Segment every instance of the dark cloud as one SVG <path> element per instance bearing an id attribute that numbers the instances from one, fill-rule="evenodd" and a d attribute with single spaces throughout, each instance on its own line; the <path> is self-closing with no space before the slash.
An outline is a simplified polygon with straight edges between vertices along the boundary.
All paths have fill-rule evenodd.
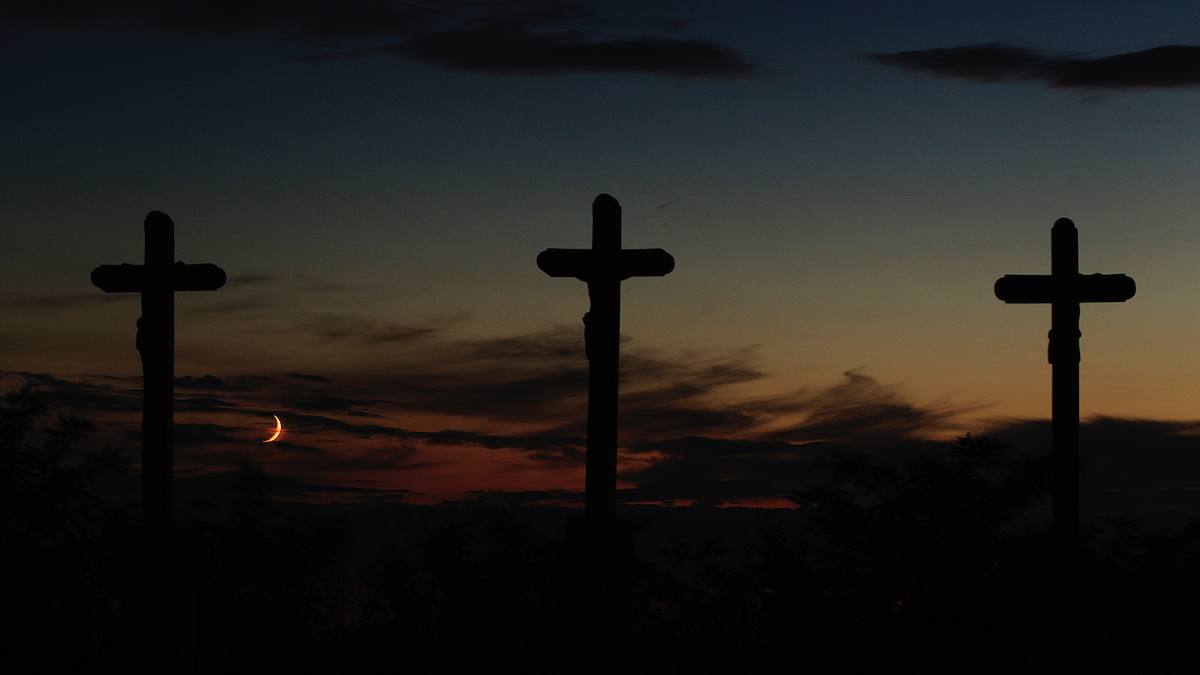
<path id="1" fill-rule="evenodd" d="M 692 501 L 691 506 L 714 507 L 741 500 L 780 497 L 778 486 L 774 483 L 733 479 L 729 480 L 697 481 L 676 480 L 660 482 L 641 482 L 636 488 L 619 490 L 618 499 L 624 503 L 652 502 L 669 504 L 684 501 Z"/>
<path id="2" fill-rule="evenodd" d="M 708 502 L 723 503 L 730 500 L 765 497 L 786 498 L 789 491 L 813 481 L 812 462 L 822 452 L 832 447 L 827 443 L 793 444 L 781 441 L 700 437 L 681 437 L 638 444 L 630 450 L 636 455 L 653 455 L 653 461 L 641 468 L 622 472 L 621 478 L 646 489 L 627 501 L 683 500 L 698 499 Z"/>
<path id="3" fill-rule="evenodd" d="M 310 477 L 285 474 L 271 474 L 268 489 L 272 497 L 286 500 L 337 497 L 359 500 L 372 500 L 399 501 L 413 491 L 402 489 L 386 489 L 354 485 L 334 484 Z M 197 497 L 210 498 L 214 495 L 230 495 L 238 478 L 237 471 L 211 471 L 182 476 L 178 470 L 175 482 L 176 503 L 185 503 Z M 229 463 L 236 463 L 236 456 Z"/>
<path id="4" fill-rule="evenodd" d="M 588 370 L 581 327 L 556 326 L 548 331 L 500 339 L 438 344 L 438 351 L 425 355 L 422 362 L 411 366 L 412 375 L 378 382 L 376 391 L 388 393 L 400 408 L 413 411 L 472 416 L 496 421 L 544 424 L 543 433 L 554 436 L 582 435 L 585 426 Z M 753 425 L 753 414 L 717 400 L 721 388 L 766 377 L 751 365 L 752 353 L 744 350 L 715 356 L 674 355 L 626 347 L 622 356 L 621 422 L 623 433 L 630 437 L 683 433 L 700 434 L 715 430 L 726 433 Z"/>
<path id="5" fill-rule="evenodd" d="M 248 392 L 259 391 L 276 379 L 269 376 L 239 376 L 227 384 L 222 378 L 207 374 L 197 378 L 190 376 L 183 376 L 175 378 L 175 388 L 189 390 Z"/>
<path id="6" fill-rule="evenodd" d="M 226 387 L 224 381 L 217 377 L 207 374 L 195 379 L 191 376 L 184 376 L 175 378 L 175 388 L 180 389 L 224 390 Z"/>
<path id="7" fill-rule="evenodd" d="M 332 383 L 332 379 L 324 376 L 318 375 L 295 373 L 287 373 L 285 377 L 323 384 Z"/>
<path id="8" fill-rule="evenodd" d="M 321 469 L 328 471 L 403 471 L 435 466 L 440 462 L 419 460 L 420 451 L 415 448 L 406 446 L 399 446 L 376 451 L 368 455 L 343 457 L 324 462 L 320 465 Z"/>
<path id="9" fill-rule="evenodd" d="M 581 491 L 575 491 L 559 489 L 552 489 L 548 490 L 508 491 L 471 491 L 467 500 L 483 498 L 502 499 L 514 503 L 526 505 L 542 504 L 549 505 L 583 505 L 585 501 L 585 493 Z"/>
<path id="10" fill-rule="evenodd" d="M 233 410 L 243 407 L 238 403 L 224 398 L 212 396 L 184 397 L 176 394 L 174 408 L 176 412 L 213 412 Z"/>
<path id="11" fill-rule="evenodd" d="M 290 451 L 296 451 L 311 455 L 324 455 L 327 451 L 318 447 L 300 444 L 290 441 L 285 437 L 272 442 L 273 447 L 281 450 Z"/>
<path id="12" fill-rule="evenodd" d="M 187 423 L 175 422 L 173 433 L 174 444 L 179 447 L 192 447 L 238 443 L 246 443 L 243 439 L 236 437 L 235 432 L 243 431 L 237 428 L 208 423 Z M 140 443 L 141 431 L 139 429 L 130 433 L 130 440 Z"/>
<path id="13" fill-rule="evenodd" d="M 435 335 L 442 329 L 438 326 L 432 325 L 411 326 L 394 323 L 381 323 L 364 317 L 334 314 L 313 316 L 311 321 L 297 328 L 310 332 L 327 341 L 356 341 L 369 344 L 378 344 L 413 341 Z"/>
<path id="14" fill-rule="evenodd" d="M 300 58 L 304 60 L 386 53 L 445 69 L 501 75 L 541 75 L 559 73 L 637 73 L 696 78 L 745 78 L 762 72 L 744 53 L 707 40 L 672 39 L 635 34 L 648 27 L 655 32 L 679 30 L 683 23 L 672 19 L 644 21 L 597 13 L 593 6 L 613 10 L 601 3 L 551 2 L 545 0 L 429 2 L 413 0 L 348 0 L 340 3 L 326 0 L 262 0 L 232 3 L 224 0 L 199 0 L 192 2 L 155 2 L 148 0 L 10 0 L 0 4 L 0 20 L 72 27 L 133 28 L 152 33 L 194 37 L 217 36 L 255 36 L 305 43 L 320 50 Z"/>
<path id="15" fill-rule="evenodd" d="M 1200 46 L 1169 45 L 1140 51 L 1095 58 L 1072 54 L 1059 54 L 998 44 L 984 44 L 971 46 L 869 55 L 870 59 L 881 65 L 928 75 L 980 83 L 1039 82 L 1053 88 L 1070 89 L 1081 88 L 1104 89 L 1160 89 L 1194 87 L 1200 85 Z"/>
<path id="16" fill-rule="evenodd" d="M 256 274 L 248 275 L 237 275 L 229 277 L 226 284 L 227 287 L 235 287 L 273 281 L 274 277 L 266 275 Z"/>
<path id="17" fill-rule="evenodd" d="M 277 306 L 277 302 L 263 298 L 247 298 L 235 300 L 217 302 L 191 307 L 188 311 L 195 314 L 230 314 L 269 308 Z"/>
<path id="18" fill-rule="evenodd" d="M 55 311 L 126 302 L 131 302 L 139 300 L 139 295 L 135 293 L 105 293 L 96 288 L 95 292 L 87 293 L 50 295 L 6 293 L 0 294 L 0 308 L 12 310 L 36 312 L 41 311 Z"/>
<path id="19" fill-rule="evenodd" d="M 740 78 L 754 75 L 757 69 L 745 56 L 730 48 L 706 41 L 649 39 L 589 40 L 573 33 L 547 35 L 526 31 L 506 33 L 471 30 L 432 33 L 416 36 L 404 43 L 384 48 L 383 51 L 451 70 L 479 72 L 497 75 L 535 75 L 577 72 L 589 73 L 622 72 L 671 75 L 678 77 L 715 77 Z"/>
<path id="20" fill-rule="evenodd" d="M 180 440 L 194 466 L 236 457 L 238 429 L 228 415 L 242 415 L 243 430 L 260 421 L 266 407 L 281 404 L 286 436 L 271 447 L 286 453 L 278 466 L 311 472 L 405 471 L 426 465 L 441 446 L 523 454 L 525 458 L 550 469 L 579 465 L 584 460 L 587 374 L 579 328 L 556 327 L 541 333 L 482 341 L 438 339 L 386 375 L 340 375 L 316 389 L 306 386 L 312 379 L 192 377 L 180 388 L 176 411 L 197 416 L 179 419 Z M 747 351 L 703 355 L 654 352 L 627 342 L 623 354 L 621 417 L 622 481 L 633 486 L 621 498 L 630 501 L 723 504 L 766 498 L 785 499 L 791 491 L 825 479 L 813 462 L 832 449 L 865 453 L 870 457 L 902 461 L 916 453 L 945 453 L 948 444 L 927 439 L 986 433 L 1024 453 L 1049 450 L 1049 423 L 1044 420 L 1005 420 L 963 428 L 963 417 L 978 406 L 915 402 L 898 387 L 885 385 L 855 369 L 831 386 L 751 399 L 732 397 L 728 388 L 765 378 Z M 1085 471 L 1082 486 L 1084 515 L 1090 517 L 1128 513 L 1162 519 L 1200 514 L 1200 422 L 1100 418 L 1084 422 L 1081 435 Z M 47 374 L 3 373 L 36 384 L 55 408 L 125 420 L 110 429 L 131 429 L 141 408 L 140 379 L 93 376 L 58 378 Z M 525 429 L 521 432 L 489 433 L 468 429 L 412 430 L 402 421 L 437 419 L 429 414 L 465 419 L 473 429 Z M 217 425 L 202 416 L 221 412 Z M 548 495 L 546 501 L 564 501 L 564 495 Z"/>
<path id="21" fill-rule="evenodd" d="M 72 380 L 62 379 L 43 373 L 32 373 L 0 370 L 0 374 L 11 376 L 34 385 L 43 395 L 52 409 L 60 411 L 93 412 L 140 412 L 142 408 L 142 397 L 141 378 L 120 378 L 101 376 L 83 376 Z"/>
<path id="22" fill-rule="evenodd" d="M 957 405 L 919 405 L 910 401 L 895 387 L 882 385 L 859 369 L 842 373 L 846 379 L 843 383 L 818 391 L 801 390 L 785 395 L 746 402 L 738 407 L 765 417 L 776 419 L 797 418 L 795 422 L 766 433 L 769 438 L 792 441 L 836 440 L 863 443 L 892 443 L 929 436 L 934 432 L 956 428 L 960 414 L 977 411 L 983 406 Z"/>
<path id="23" fill-rule="evenodd" d="M 288 428 L 310 431 L 328 431 L 341 433 L 363 439 L 376 437 L 404 441 L 421 441 L 432 445 L 449 446 L 475 446 L 491 449 L 516 449 L 530 453 L 533 457 L 551 461 L 580 461 L 585 440 L 579 437 L 565 437 L 546 435 L 514 436 L 483 434 L 457 430 L 445 430 L 434 432 L 414 431 L 378 424 L 357 424 L 326 416 L 293 413 L 287 416 Z"/>
<path id="24" fill-rule="evenodd" d="M 1081 507 L 1084 515 L 1094 518 L 1124 514 L 1162 520 L 1200 516 L 1200 422 L 1114 418 L 1102 416 L 1083 422 L 1080 433 L 1081 463 Z M 1015 420 L 1000 423 L 990 432 L 992 436 L 1020 451 L 1045 453 L 1050 451 L 1050 422 L 1046 420 Z"/>
<path id="25" fill-rule="evenodd" d="M 322 393 L 298 394 L 285 394 L 280 398 L 280 402 L 289 409 L 310 412 L 335 412 L 355 416 L 380 417 L 377 413 L 369 412 L 368 409 L 385 402 L 376 400 L 353 400 L 326 394 Z"/>

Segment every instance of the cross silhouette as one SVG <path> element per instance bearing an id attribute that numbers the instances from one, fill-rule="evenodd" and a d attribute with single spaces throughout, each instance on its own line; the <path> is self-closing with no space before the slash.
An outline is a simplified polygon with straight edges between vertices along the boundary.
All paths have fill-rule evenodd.
<path id="1" fill-rule="evenodd" d="M 174 319 L 174 291 L 216 290 L 225 284 L 227 274 L 214 264 L 186 264 L 174 261 L 174 223 L 166 214 L 153 210 L 145 218 L 145 243 L 144 264 L 101 265 L 91 272 L 91 282 L 107 293 L 136 292 L 141 294 L 142 315 L 138 322 L 136 345 L 143 363 L 143 402 L 141 478 L 143 526 L 151 533 L 160 534 L 169 529 L 172 517 L 172 463 Z"/>
<path id="2" fill-rule="evenodd" d="M 1086 302 L 1124 302 L 1135 295 L 1135 280 L 1123 274 L 1078 274 L 1078 231 L 1071 220 L 1062 217 L 1052 227 L 1052 269 L 1050 275 L 1006 275 L 995 283 L 995 295 L 1007 303 L 1050 303 L 1052 308 L 1052 326 L 1049 336 L 1048 359 L 1052 366 L 1052 529 L 1055 580 L 1051 600 L 1051 612 L 1038 620 L 1047 622 L 1045 631 L 1053 637 L 1045 644 L 1048 672 L 1082 673 L 1095 671 L 1089 635 L 1095 634 L 1079 600 L 1078 560 L 1079 510 L 1079 422 L 1080 304 Z"/>
<path id="3" fill-rule="evenodd" d="M 600 194 L 593 202 L 592 249 L 547 249 L 538 255 L 537 266 L 551 277 L 574 277 L 587 282 L 591 304 L 590 310 L 584 317 L 586 354 L 589 361 L 589 384 L 585 489 L 586 513 L 589 518 L 615 516 L 618 412 L 620 301 L 620 282 L 633 276 L 664 276 L 674 269 L 674 258 L 663 249 L 621 249 L 621 208 L 616 199 L 607 194 Z"/>
<path id="4" fill-rule="evenodd" d="M 1052 305 L 1052 326 L 1049 336 L 1048 359 L 1052 367 L 1052 441 L 1053 463 L 1052 486 L 1052 526 L 1061 561 L 1071 558 L 1077 541 L 1079 524 L 1079 499 L 1078 476 L 1079 452 L 1079 340 L 1081 336 L 1079 329 L 1080 302 L 1123 302 L 1134 296 L 1136 289 L 1135 280 L 1123 274 L 1079 275 L 1078 256 L 1078 232 L 1072 220 L 1061 218 L 1052 227 L 1052 269 L 1050 275 L 1007 275 L 995 282 L 995 295 L 1009 304 L 1048 303 Z"/>

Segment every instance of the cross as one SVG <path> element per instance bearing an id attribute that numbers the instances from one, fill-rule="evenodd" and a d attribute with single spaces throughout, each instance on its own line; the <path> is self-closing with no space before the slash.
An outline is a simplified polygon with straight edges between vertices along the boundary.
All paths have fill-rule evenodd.
<path id="1" fill-rule="evenodd" d="M 1135 280 L 1123 274 L 1080 275 L 1078 263 L 1078 232 L 1072 220 L 1061 218 L 1052 227 L 1052 267 L 1050 275 L 1005 275 L 995 283 L 995 296 L 1009 304 L 1050 303 L 1052 308 L 1052 326 L 1049 336 L 1048 359 L 1052 368 L 1052 534 L 1057 577 L 1058 611 L 1073 612 L 1079 527 L 1079 422 L 1080 304 L 1084 302 L 1124 302 L 1136 294 Z M 1069 637 L 1053 645 L 1055 663 L 1066 672 L 1075 672 L 1082 634 L 1068 632 Z M 1056 630 L 1077 631 L 1083 628 L 1067 614 L 1060 614 Z"/>
<path id="2" fill-rule="evenodd" d="M 101 265 L 91 272 L 91 282 L 107 293 L 137 292 L 141 294 L 142 315 L 138 322 L 136 346 L 142 356 L 143 372 L 142 462 L 141 466 L 142 522 L 148 533 L 160 536 L 169 530 L 172 517 L 173 389 L 174 322 L 174 291 L 216 290 L 225 284 L 227 274 L 216 265 L 174 262 L 174 223 L 166 214 L 154 210 L 146 216 L 144 264 Z"/>
<path id="3" fill-rule="evenodd" d="M 592 249 L 547 249 L 538 255 L 537 266 L 551 277 L 573 277 L 587 282 L 591 306 L 584 318 L 586 355 L 589 361 L 589 383 L 585 487 L 586 513 L 589 519 L 615 517 L 618 411 L 620 300 L 620 282 L 633 276 L 665 276 L 675 268 L 673 256 L 661 249 L 621 249 L 621 208 L 616 199 L 607 194 L 600 194 L 593 202 Z"/>
<path id="4" fill-rule="evenodd" d="M 572 599 L 570 613 L 579 620 L 564 637 L 562 656 L 574 664 L 571 671 L 583 673 L 629 672 L 631 662 L 629 617 L 633 611 L 633 580 L 639 575 L 630 526 L 616 517 L 616 489 L 620 320 L 620 282 L 634 276 L 663 276 L 674 270 L 674 258 L 662 249 L 621 249 L 621 207 L 615 198 L 603 193 L 593 201 L 592 249 L 547 249 L 538 255 L 537 266 L 551 277 L 575 277 L 587 283 L 591 305 L 583 319 L 585 327 L 585 349 L 589 364 L 589 376 L 584 517 L 568 517 L 566 529 L 566 553 L 571 574 L 564 595 Z"/>
<path id="5" fill-rule="evenodd" d="M 1079 340 L 1081 336 L 1079 329 L 1080 302 L 1123 302 L 1134 296 L 1136 289 L 1134 279 L 1122 274 L 1080 275 L 1078 269 L 1078 232 L 1072 220 L 1061 218 L 1052 227 L 1052 273 L 1048 275 L 1006 275 L 995 283 L 995 295 L 1009 304 L 1048 303 L 1052 304 L 1052 328 L 1049 334 L 1048 360 L 1052 367 L 1052 528 L 1061 560 L 1071 557 L 1078 539 L 1079 513 L 1078 465 L 1079 461 Z"/>

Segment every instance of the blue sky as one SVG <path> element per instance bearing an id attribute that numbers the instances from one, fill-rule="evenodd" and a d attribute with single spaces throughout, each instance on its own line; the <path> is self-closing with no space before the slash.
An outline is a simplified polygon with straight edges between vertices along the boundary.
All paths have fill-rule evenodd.
<path id="1" fill-rule="evenodd" d="M 533 263 L 542 248 L 587 246 L 591 199 L 605 191 L 623 203 L 626 247 L 665 247 L 678 261 L 670 277 L 629 281 L 623 299 L 626 354 L 662 365 L 646 386 L 666 396 L 718 366 L 755 373 L 715 384 L 685 404 L 693 408 L 774 410 L 751 427 L 675 429 L 677 435 L 766 438 L 766 429 L 803 427 L 813 408 L 769 406 L 764 401 L 817 395 L 869 379 L 861 396 L 929 412 L 935 422 L 899 436 L 943 438 L 1049 415 L 1048 307 L 1006 306 L 992 296 L 992 282 L 1002 274 L 1049 272 L 1049 228 L 1057 217 L 1072 217 L 1080 228 L 1081 272 L 1129 273 L 1140 289 L 1130 303 L 1083 308 L 1083 414 L 1174 421 L 1200 418 L 1200 357 L 1191 345 L 1200 328 L 1197 223 L 1200 123 L 1193 86 L 1058 86 L 1041 75 L 1009 70 L 997 84 L 917 64 L 908 70 L 879 64 L 869 56 L 991 44 L 1035 54 L 1044 65 L 1198 43 L 1200 10 L 1187 3 L 839 3 L 829 6 L 794 3 L 578 3 L 569 19 L 530 24 L 537 3 L 445 3 L 436 30 L 375 21 L 338 34 L 318 3 L 281 3 L 252 21 L 216 29 L 202 1 L 191 14 L 102 1 L 86 16 L 69 4 L 3 2 L 0 57 L 0 284 L 0 343 L 8 372 L 128 378 L 140 373 L 132 338 L 137 299 L 105 298 L 87 282 L 92 266 L 140 260 L 142 217 L 155 208 L 176 221 L 178 259 L 221 264 L 231 275 L 229 287 L 178 299 L 178 376 L 274 377 L 275 386 L 309 384 L 407 430 L 546 434 L 546 410 L 530 409 L 528 418 L 414 402 L 387 387 L 415 381 L 491 384 L 574 367 L 553 357 L 555 340 L 577 341 L 587 293 L 578 281 L 546 278 Z M 496 53 L 473 51 L 467 67 L 428 46 L 479 19 L 518 21 L 518 33 L 584 44 L 645 40 L 669 49 L 698 45 L 729 59 L 725 71 L 697 72 L 664 61 L 590 60 L 577 69 L 548 58 L 516 74 L 498 74 Z M 181 412 L 185 423 L 222 425 L 225 438 L 254 439 L 256 418 L 307 412 L 263 388 L 260 400 L 246 390 L 217 418 Z M 497 458 L 481 450 L 442 491 L 577 481 L 578 471 L 535 480 L 536 461 L 504 480 L 468 467 Z M 546 357 L 464 357 L 514 340 Z M 334 454 L 358 441 L 335 435 L 301 444 Z M 423 479 L 410 472 L 379 481 L 416 490 Z M 425 5 L 394 2 L 358 4 L 397 12 Z M 329 383 L 287 378 L 288 373 L 321 376 Z"/>

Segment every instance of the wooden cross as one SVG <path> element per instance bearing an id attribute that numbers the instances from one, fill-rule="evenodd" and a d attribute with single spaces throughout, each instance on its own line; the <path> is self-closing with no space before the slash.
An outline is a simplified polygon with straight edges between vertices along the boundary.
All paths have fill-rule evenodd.
<path id="1" fill-rule="evenodd" d="M 618 411 L 620 300 L 620 282 L 633 276 L 664 276 L 674 269 L 674 258 L 663 249 L 621 249 L 621 208 L 616 199 L 607 194 L 600 194 L 593 202 L 592 249 L 548 249 L 539 254 L 537 261 L 539 268 L 552 277 L 574 277 L 587 282 L 591 306 L 584 318 L 586 355 L 589 361 L 589 385 L 585 490 L 586 513 L 589 518 L 615 517 Z"/>
<path id="2" fill-rule="evenodd" d="M 1080 275 L 1078 263 L 1078 232 L 1072 220 L 1061 218 L 1052 227 L 1052 270 L 1050 275 L 1006 275 L 995 283 L 995 295 L 1007 303 L 1050 303 L 1052 307 L 1052 328 L 1049 334 L 1048 358 L 1052 369 L 1052 530 L 1061 573 L 1072 568 L 1077 545 L 1079 526 L 1079 422 L 1080 302 L 1123 302 L 1134 296 L 1136 289 L 1134 279 L 1122 274 Z"/>
<path id="3" fill-rule="evenodd" d="M 139 321 L 136 342 L 143 363 L 143 403 L 141 480 L 143 525 L 151 535 L 161 535 L 169 530 L 172 518 L 173 388 L 174 322 L 174 291 L 216 290 L 226 283 L 226 273 L 214 264 L 186 264 L 174 261 L 174 224 L 167 214 L 152 210 L 146 217 L 144 265 L 101 265 L 91 272 L 91 282 L 107 293 L 136 292 L 141 294 L 142 315 Z"/>

